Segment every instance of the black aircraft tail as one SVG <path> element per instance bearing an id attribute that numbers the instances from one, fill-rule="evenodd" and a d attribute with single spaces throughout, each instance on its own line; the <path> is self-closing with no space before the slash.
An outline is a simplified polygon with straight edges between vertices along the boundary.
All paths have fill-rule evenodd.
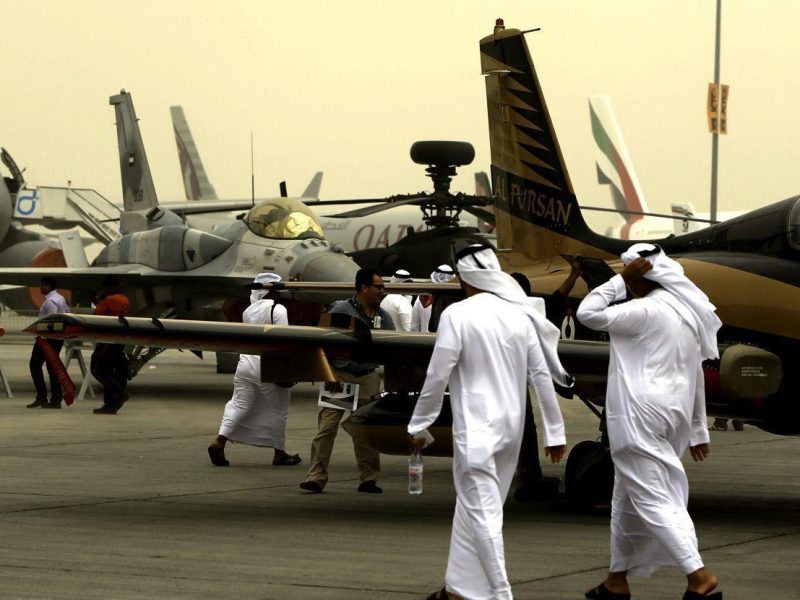
<path id="1" fill-rule="evenodd" d="M 480 41 L 481 71 L 485 75 L 491 152 L 493 190 L 497 201 L 497 224 L 498 248 L 514 249 L 533 259 L 550 259 L 558 255 L 575 254 L 605 258 L 619 254 L 629 243 L 598 235 L 589 228 L 581 213 L 547 108 L 544 96 L 523 33 L 515 29 L 505 29 L 500 20 L 493 34 Z"/>

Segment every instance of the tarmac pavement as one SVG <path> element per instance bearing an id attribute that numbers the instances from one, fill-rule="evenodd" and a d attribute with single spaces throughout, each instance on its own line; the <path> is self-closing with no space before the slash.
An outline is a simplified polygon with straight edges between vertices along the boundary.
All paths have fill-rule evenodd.
<path id="1" fill-rule="evenodd" d="M 303 480 L 316 427 L 316 397 L 310 385 L 295 388 L 288 432 L 288 451 L 301 453 L 303 464 L 293 467 L 272 467 L 272 450 L 228 444 L 229 468 L 212 467 L 206 453 L 231 390 L 232 375 L 216 375 L 212 359 L 204 362 L 188 353 L 164 352 L 130 384 L 131 399 L 116 416 L 91 414 L 101 401 L 88 399 L 61 410 L 25 409 L 34 396 L 27 369 L 30 344 L 0 345 L 0 362 L 16 398 L 0 397 L 0 546 L 0 598 L 49 599 L 229 598 L 244 599 L 420 599 L 443 584 L 454 498 L 449 459 L 426 458 L 423 495 L 408 496 L 406 457 L 383 457 L 380 495 L 356 493 L 358 478 L 349 436 L 340 431 L 333 458 L 330 482 L 322 495 L 306 495 L 297 486 Z M 773 436 L 748 426 L 743 432 L 712 432 L 712 455 L 704 464 L 687 463 L 691 489 L 690 505 L 706 564 L 720 577 L 726 600 L 762 598 L 775 600 L 800 599 L 800 439 Z M 516 599 L 576 599 L 603 578 L 610 558 L 608 516 L 570 513 L 562 504 L 521 504 L 509 499 L 504 513 L 507 567 Z M 631 578 L 634 599 L 677 600 L 685 588 L 685 580 L 676 568 L 664 568 L 650 579 Z M 596 436 L 596 420 L 578 401 L 562 401 L 570 446 Z M 563 476 L 563 464 L 545 466 L 546 475 Z M 75 363 L 69 369 L 79 384 L 80 374 Z"/>

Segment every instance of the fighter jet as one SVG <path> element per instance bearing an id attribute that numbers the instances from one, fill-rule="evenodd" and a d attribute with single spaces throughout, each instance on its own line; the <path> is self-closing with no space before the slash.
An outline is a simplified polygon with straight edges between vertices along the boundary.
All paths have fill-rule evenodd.
<path id="1" fill-rule="evenodd" d="M 403 240 L 410 233 L 422 233 L 429 228 L 423 213 L 417 206 L 399 205 L 395 204 L 389 213 L 371 213 L 360 216 L 337 217 L 333 214 L 341 211 L 341 204 L 358 204 L 362 202 L 383 202 L 387 199 L 335 200 L 319 200 L 322 172 L 317 172 L 300 197 L 304 203 L 313 208 L 318 216 L 329 243 L 337 244 L 349 253 L 379 248 L 386 248 Z M 206 172 L 183 109 L 180 105 L 170 107 L 186 200 L 213 201 L 218 199 L 214 188 Z M 475 215 L 460 212 L 454 226 L 465 227 L 474 227 L 478 224 Z M 364 266 L 375 267 L 374 260 L 368 259 L 363 264 L 359 256 L 354 256 L 355 260 Z M 251 200 L 224 200 L 230 203 L 249 203 Z M 432 269 L 427 267 L 423 270 L 428 274 Z M 446 261 L 440 259 L 433 267 Z M 389 266 L 388 271 L 395 270 Z"/>
<path id="2" fill-rule="evenodd" d="M 220 320 L 239 320 L 249 294 L 247 286 L 259 272 L 278 273 L 284 280 L 330 282 L 353 282 L 358 267 L 352 259 L 331 248 L 314 213 L 299 200 L 283 197 L 263 201 L 251 208 L 243 218 L 218 225 L 213 234 L 189 227 L 178 214 L 159 205 L 130 94 L 124 91 L 109 98 L 115 110 L 124 205 L 119 224 L 122 235 L 103 248 L 90 267 L 81 269 L 51 268 L 45 272 L 56 277 L 60 286 L 72 290 L 72 306 L 88 306 L 105 276 L 114 274 L 131 301 L 133 315 Z M 43 271 L 18 268 L 3 269 L 0 278 L 6 284 L 37 285 Z M 309 292 L 299 299 L 330 302 L 330 294 Z M 182 212 L 206 212 L 209 208 L 198 202 Z"/>

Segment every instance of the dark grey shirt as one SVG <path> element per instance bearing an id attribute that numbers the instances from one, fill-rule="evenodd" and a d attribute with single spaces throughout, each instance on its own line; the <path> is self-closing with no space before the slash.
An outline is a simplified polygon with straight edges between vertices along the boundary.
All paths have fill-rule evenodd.
<path id="1" fill-rule="evenodd" d="M 354 294 L 351 298 L 334 302 L 331 306 L 329 312 L 337 314 L 344 314 L 358 319 L 367 325 L 371 329 L 395 330 L 395 326 L 390 315 L 383 309 L 378 307 L 373 318 L 369 318 L 365 313 L 356 296 Z M 363 375 L 374 370 L 380 365 L 372 363 L 358 363 L 344 359 L 334 359 L 330 362 L 335 369 L 354 375 Z"/>

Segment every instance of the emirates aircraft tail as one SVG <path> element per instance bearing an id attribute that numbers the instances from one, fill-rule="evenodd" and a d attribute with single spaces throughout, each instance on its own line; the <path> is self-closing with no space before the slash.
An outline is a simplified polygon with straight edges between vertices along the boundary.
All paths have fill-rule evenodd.
<path id="1" fill-rule="evenodd" d="M 643 218 L 643 215 L 625 213 L 624 211 L 640 212 L 650 212 L 637 177 L 610 100 L 607 96 L 594 96 L 589 98 L 589 104 L 592 132 L 596 145 L 596 163 L 598 182 L 610 186 L 615 208 L 621 212 L 626 222 L 621 231 L 623 239 L 628 239 L 628 233 L 632 225 Z"/>

